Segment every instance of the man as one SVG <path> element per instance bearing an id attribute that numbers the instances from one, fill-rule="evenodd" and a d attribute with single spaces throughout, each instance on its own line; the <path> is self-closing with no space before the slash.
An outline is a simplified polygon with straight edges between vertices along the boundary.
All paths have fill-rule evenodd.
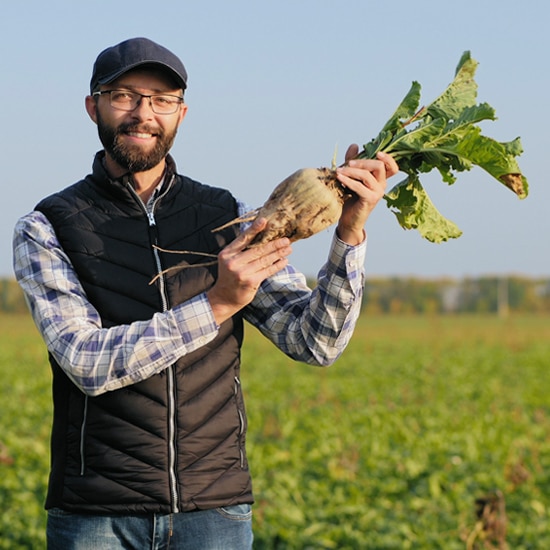
<path id="1" fill-rule="evenodd" d="M 34 211 L 19 220 L 14 233 L 14 268 L 34 319 L 47 345 L 53 374 L 54 413 L 51 446 L 51 469 L 46 506 L 48 513 L 48 545 L 49 549 L 164 548 L 243 550 L 252 545 L 251 510 L 253 499 L 245 448 L 246 422 L 239 372 L 244 319 L 253 324 L 291 358 L 314 365 L 331 365 L 346 347 L 359 312 L 365 244 L 364 222 L 385 192 L 386 178 L 398 172 L 396 162 L 386 154 L 375 160 L 351 161 L 337 172 L 339 180 L 354 194 L 345 204 L 329 254 L 314 292 L 288 263 L 291 248 L 286 237 L 251 249 L 247 245 L 266 225 L 262 219 L 241 231 L 233 226 L 218 232 L 211 231 L 243 213 L 247 208 L 226 190 L 206 186 L 179 174 L 168 153 L 187 110 L 183 97 L 188 77 L 182 62 L 167 49 L 145 38 L 133 38 L 102 51 L 94 64 L 86 110 L 96 125 L 104 149 L 95 156 L 92 173 L 79 182 L 39 202 Z M 186 269 L 172 269 L 183 257 L 166 251 L 190 251 L 183 258 Z M 204 262 L 204 255 L 217 255 L 217 262 Z M 350 147 L 348 159 L 356 155 L 357 146 Z M 151 277 L 162 272 L 154 285 Z"/>

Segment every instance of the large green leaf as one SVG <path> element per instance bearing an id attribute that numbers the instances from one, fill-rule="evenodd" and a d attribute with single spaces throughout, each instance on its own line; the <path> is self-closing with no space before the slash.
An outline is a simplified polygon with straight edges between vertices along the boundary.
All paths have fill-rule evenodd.
<path id="1" fill-rule="evenodd" d="M 521 172 L 515 156 L 521 153 L 522 149 L 519 137 L 512 142 L 504 143 L 499 142 L 475 132 L 471 131 L 457 144 L 456 151 L 457 156 L 468 159 L 471 163 L 480 167 L 509 188 L 521 198 L 525 198 L 528 194 L 528 182 Z"/>
<path id="2" fill-rule="evenodd" d="M 387 205 L 393 211 L 402 227 L 406 229 L 417 229 L 423 238 L 435 243 L 439 243 L 459 236 L 463 233 L 454 223 L 441 215 L 428 196 L 417 177 L 412 176 L 406 178 L 394 187 L 386 196 Z"/>
<path id="3" fill-rule="evenodd" d="M 374 158 L 378 151 L 389 152 L 398 162 L 400 168 L 408 177 L 385 196 L 388 206 L 392 208 L 401 226 L 407 229 L 417 229 L 423 237 L 433 242 L 439 242 L 460 236 L 461 232 L 457 227 L 438 212 L 420 183 L 419 174 L 437 170 L 446 184 L 453 184 L 458 179 L 456 174 L 478 166 L 514 192 L 520 199 L 528 195 L 528 183 L 515 158 L 523 152 L 519 137 L 510 142 L 499 142 L 482 134 L 478 124 L 483 121 L 496 119 L 495 110 L 487 103 L 476 104 L 477 86 L 474 78 L 478 63 L 466 51 L 461 57 L 452 82 L 439 97 L 426 107 L 418 109 L 420 102 L 420 86 L 416 81 L 377 137 L 365 145 L 358 158 Z"/>
<path id="4" fill-rule="evenodd" d="M 464 109 L 475 105 L 477 94 L 477 85 L 474 78 L 478 63 L 472 59 L 469 52 L 465 52 L 460 61 L 457 68 L 454 80 L 441 95 L 427 109 L 428 114 L 434 118 L 441 116 L 451 119 L 458 118 Z"/>

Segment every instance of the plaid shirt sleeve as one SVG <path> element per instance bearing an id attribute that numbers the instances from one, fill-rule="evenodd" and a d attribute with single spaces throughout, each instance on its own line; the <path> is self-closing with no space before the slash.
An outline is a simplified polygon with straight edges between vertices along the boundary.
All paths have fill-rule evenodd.
<path id="1" fill-rule="evenodd" d="M 319 272 L 316 287 L 312 290 L 308 288 L 304 276 L 296 271 L 290 266 L 263 282 L 255 299 L 246 311 L 246 319 L 254 325 L 283 352 L 295 360 L 314 365 L 327 366 L 331 364 L 342 354 L 352 335 L 360 310 L 364 284 L 364 266 L 366 243 L 353 247 L 339 240 L 335 234 L 331 247 L 328 261 Z"/>
<path id="2" fill-rule="evenodd" d="M 50 352 L 69 377 L 82 391 L 90 395 L 96 395 L 141 381 L 165 369 L 180 357 L 197 349 L 215 338 L 218 331 L 209 303 L 204 293 L 166 312 L 155 314 L 152 319 L 104 329 L 98 312 L 89 302 L 68 258 L 62 249 L 48 220 L 40 212 L 32 212 L 19 220 L 15 227 L 13 245 L 15 275 L 24 293 L 33 318 Z"/>

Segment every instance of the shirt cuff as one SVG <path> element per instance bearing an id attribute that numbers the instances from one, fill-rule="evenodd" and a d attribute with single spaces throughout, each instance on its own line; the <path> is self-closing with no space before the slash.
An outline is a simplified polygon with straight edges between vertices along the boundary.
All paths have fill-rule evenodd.
<path id="1" fill-rule="evenodd" d="M 354 246 L 345 242 L 340 239 L 335 230 L 331 248 L 331 257 L 336 265 L 345 263 L 348 271 L 355 271 L 360 270 L 363 268 L 366 256 L 367 242 L 367 236 L 365 232 L 365 238 L 362 243 Z"/>
<path id="2" fill-rule="evenodd" d="M 208 299 L 206 293 L 202 293 L 175 307 L 171 310 L 174 317 L 175 322 L 179 328 L 182 339 L 188 352 L 193 351 L 205 345 L 213 340 L 218 335 L 219 327 L 216 322 Z"/>

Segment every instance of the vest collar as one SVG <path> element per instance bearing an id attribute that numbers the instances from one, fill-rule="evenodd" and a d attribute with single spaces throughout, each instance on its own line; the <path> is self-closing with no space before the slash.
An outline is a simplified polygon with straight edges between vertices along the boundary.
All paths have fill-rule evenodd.
<path id="1" fill-rule="evenodd" d="M 132 173 L 129 172 L 116 179 L 111 178 L 105 166 L 105 151 L 103 150 L 96 153 L 93 163 L 92 170 L 92 176 L 94 181 L 103 187 L 117 194 L 121 192 L 126 193 L 129 185 L 133 186 L 132 179 Z M 165 193 L 170 187 L 170 185 L 173 181 L 173 177 L 176 173 L 176 165 L 174 160 L 171 155 L 167 155 L 166 160 L 166 167 L 161 184 L 157 188 L 155 192 L 156 195 Z"/>

